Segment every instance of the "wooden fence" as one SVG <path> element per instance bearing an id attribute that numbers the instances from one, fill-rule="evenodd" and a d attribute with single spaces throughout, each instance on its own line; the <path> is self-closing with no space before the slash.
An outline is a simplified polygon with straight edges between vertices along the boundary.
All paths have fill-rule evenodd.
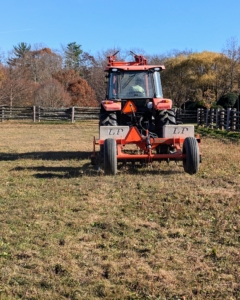
<path id="1" fill-rule="evenodd" d="M 87 107 L 54 108 L 48 108 L 35 106 L 31 107 L 18 107 L 0 106 L 0 119 L 2 122 L 6 120 L 32 120 L 33 122 L 52 121 L 69 121 L 73 123 L 79 120 L 90 120 L 99 119 L 99 108 Z M 240 131 L 240 112 L 235 109 L 205 109 L 191 110 L 177 109 L 177 118 L 178 122 L 193 124 L 210 128 L 223 130 Z"/>
<path id="2" fill-rule="evenodd" d="M 99 119 L 99 108 L 85 107 L 81 107 L 59 108 L 46 108 L 37 106 L 29 107 L 16 107 L 2 106 L 0 109 L 0 119 L 2 122 L 6 120 L 32 120 L 33 122 L 50 121 L 55 121 L 57 120 L 74 122 L 78 120 L 95 119 Z"/>
<path id="3" fill-rule="evenodd" d="M 99 115 L 100 109 L 91 107 L 81 107 L 59 108 L 49 108 L 36 106 L 30 107 L 18 107 L 0 106 L 0 119 L 2 122 L 6 120 L 33 120 L 33 122 L 50 121 L 58 121 L 56 120 L 69 121 L 74 122 L 79 120 L 94 119 L 99 119 Z M 177 117 L 181 122 L 186 123 L 197 123 L 197 111 L 186 110 L 182 110 L 178 109 L 177 112 Z"/>
<path id="4" fill-rule="evenodd" d="M 240 131 L 240 112 L 235 109 L 228 108 L 227 110 L 223 109 L 198 109 L 197 114 L 197 125 L 207 127 L 213 129 L 217 129 L 231 131 Z"/>

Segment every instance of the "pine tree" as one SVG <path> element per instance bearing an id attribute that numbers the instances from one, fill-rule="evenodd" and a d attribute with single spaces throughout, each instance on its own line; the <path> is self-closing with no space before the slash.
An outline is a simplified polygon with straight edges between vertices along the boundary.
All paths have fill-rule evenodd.
<path id="1" fill-rule="evenodd" d="M 31 47 L 31 45 L 27 45 L 27 43 L 22 42 L 20 43 L 16 46 L 13 46 L 14 50 L 14 54 L 16 57 L 17 58 L 23 58 L 26 53 L 30 51 Z"/>
<path id="2" fill-rule="evenodd" d="M 81 56 L 82 52 L 81 45 L 79 45 L 75 42 L 74 42 L 67 44 L 67 47 L 64 52 L 65 52 L 65 67 L 68 69 L 73 69 L 78 70 L 80 66 Z"/>

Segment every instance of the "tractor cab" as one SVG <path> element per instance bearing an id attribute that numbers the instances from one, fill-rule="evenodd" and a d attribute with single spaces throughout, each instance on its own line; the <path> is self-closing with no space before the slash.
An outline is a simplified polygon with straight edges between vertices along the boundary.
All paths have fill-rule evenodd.
<path id="1" fill-rule="evenodd" d="M 123 105 L 126 100 L 132 100 L 137 107 L 146 107 L 146 103 L 152 102 L 154 98 L 158 102 L 160 101 L 156 99 L 162 99 L 163 97 L 160 72 L 166 68 L 162 65 L 148 65 L 147 59 L 141 55 L 137 55 L 132 52 L 130 53 L 134 55 L 134 61 L 117 61 L 116 56 L 118 52 L 113 55 L 108 57 L 108 63 L 105 69 L 107 81 L 106 99 L 111 100 L 115 102 L 121 100 Z"/>
<path id="2" fill-rule="evenodd" d="M 116 53 L 113 55 L 108 57 L 108 63 L 105 69 L 107 82 L 106 95 L 105 100 L 101 101 L 100 120 L 100 126 L 114 126 L 119 125 L 136 126 L 140 131 L 147 128 L 152 130 L 157 135 L 161 134 L 160 129 L 159 121 L 163 116 L 158 112 L 162 111 L 171 110 L 172 106 L 172 100 L 163 98 L 160 72 L 166 68 L 162 65 L 149 65 L 146 58 L 141 55 L 137 55 L 133 53 L 135 61 L 116 61 Z M 172 117 L 170 121 L 175 123 L 174 112 L 171 112 Z M 170 118 L 164 115 L 167 122 Z"/>
<path id="3" fill-rule="evenodd" d="M 144 99 L 161 98 L 163 97 L 160 76 L 160 68 L 155 67 L 145 70 L 127 70 L 120 68 L 112 68 L 108 69 L 108 80 L 107 93 L 106 98 L 110 100 L 119 99 Z"/>

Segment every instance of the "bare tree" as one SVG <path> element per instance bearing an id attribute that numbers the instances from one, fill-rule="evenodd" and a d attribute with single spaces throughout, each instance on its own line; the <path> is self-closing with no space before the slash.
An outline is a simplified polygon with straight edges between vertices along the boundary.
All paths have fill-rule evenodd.
<path id="1" fill-rule="evenodd" d="M 51 107 L 65 107 L 70 105 L 70 100 L 71 100 L 69 95 L 64 89 L 62 85 L 56 79 L 52 79 L 42 84 L 35 90 L 34 97 L 34 104 L 38 106 Z"/>
<path id="2" fill-rule="evenodd" d="M 33 83 L 20 76 L 20 74 L 18 68 L 8 67 L 2 67 L 1 74 L 2 72 L 2 79 L 0 83 L 0 101 L 2 105 L 14 106 L 25 105 L 31 105 L 32 103 L 32 98 L 35 87 Z"/>
<path id="3" fill-rule="evenodd" d="M 104 70 L 107 65 L 108 61 L 107 57 L 114 54 L 114 53 L 118 52 L 118 60 L 124 60 L 124 57 L 126 57 L 126 53 L 125 52 L 123 53 L 120 48 L 110 48 L 105 51 L 99 52 L 97 54 L 94 58 L 94 65 L 93 63 L 90 69 L 91 71 L 91 76 L 88 77 L 87 80 L 89 84 L 95 92 L 98 102 L 100 102 L 105 99 L 106 95 L 106 87 L 105 78 L 106 74 L 105 74 Z"/>
<path id="4" fill-rule="evenodd" d="M 229 86 L 228 87 L 228 91 L 233 92 L 231 91 L 237 90 L 240 88 L 239 84 L 240 78 L 240 48 L 238 44 L 238 40 L 234 37 L 230 37 L 232 38 L 228 39 L 224 48 L 222 51 L 229 59 L 228 64 L 228 71 L 227 69 L 228 75 L 228 82 Z"/>
<path id="5" fill-rule="evenodd" d="M 57 72 L 57 71 L 61 70 L 62 66 L 62 57 L 52 52 L 51 49 L 47 48 L 43 48 L 43 49 L 32 51 L 29 54 L 26 58 L 27 60 L 28 71 L 29 71 L 31 78 L 35 83 L 40 83 L 40 84 L 52 78 L 52 74 Z"/>

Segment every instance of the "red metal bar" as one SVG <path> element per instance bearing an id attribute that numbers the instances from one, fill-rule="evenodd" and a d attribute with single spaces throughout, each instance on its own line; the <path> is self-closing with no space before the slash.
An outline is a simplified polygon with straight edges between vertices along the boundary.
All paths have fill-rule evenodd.
<path id="1" fill-rule="evenodd" d="M 172 145 L 177 147 L 177 145 L 182 145 L 184 141 L 184 138 L 150 138 L 151 143 L 152 147 L 155 146 L 162 145 L 160 144 L 165 144 Z M 122 140 L 116 140 L 116 143 L 119 144 L 123 145 L 132 144 L 136 144 L 137 146 L 141 145 L 145 145 L 146 141 L 142 137 L 142 140 L 140 141 Z M 98 145 L 102 145 L 104 144 L 104 140 L 96 139 L 94 137 L 95 144 Z"/>
<path id="2" fill-rule="evenodd" d="M 185 154 L 173 153 L 175 154 L 130 154 L 122 153 L 117 155 L 117 159 L 121 160 L 121 159 L 125 160 L 126 159 L 132 160 L 135 159 L 139 160 L 140 159 L 149 159 L 149 158 L 153 160 L 162 159 L 177 159 L 181 160 L 187 157 L 186 156 Z"/>

